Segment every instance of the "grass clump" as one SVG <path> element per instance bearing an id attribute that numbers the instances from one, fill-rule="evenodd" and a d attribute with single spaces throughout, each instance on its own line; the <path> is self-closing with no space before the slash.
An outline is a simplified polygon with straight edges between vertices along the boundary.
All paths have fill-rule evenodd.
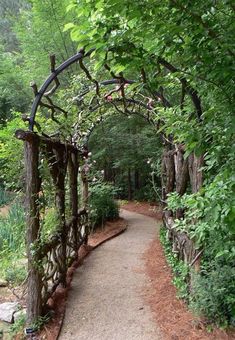
<path id="1" fill-rule="evenodd" d="M 25 261 L 25 214 L 21 202 L 15 202 L 10 208 L 8 215 L 0 218 L 0 276 L 9 282 L 10 284 L 17 285 L 24 281 L 26 276 Z"/>

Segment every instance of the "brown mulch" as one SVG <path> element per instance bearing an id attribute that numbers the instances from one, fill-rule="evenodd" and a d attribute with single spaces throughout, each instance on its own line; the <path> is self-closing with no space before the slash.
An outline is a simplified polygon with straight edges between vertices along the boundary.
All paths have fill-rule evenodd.
<path id="1" fill-rule="evenodd" d="M 158 326 L 161 330 L 166 340 L 179 340 L 183 339 L 198 340 L 224 340 L 235 339 L 234 337 L 219 329 L 214 329 L 210 334 L 206 329 L 206 324 L 201 320 L 196 318 L 188 309 L 185 303 L 176 297 L 177 293 L 175 286 L 171 282 L 173 278 L 171 270 L 166 261 L 159 239 L 152 241 L 144 256 L 146 267 L 146 272 L 150 279 L 151 283 L 151 289 L 145 293 L 145 299 L 150 306 Z"/>
<path id="2" fill-rule="evenodd" d="M 107 222 L 104 227 L 104 228 L 96 231 L 91 235 L 89 237 L 88 245 L 86 246 L 84 245 L 80 247 L 78 254 L 78 260 L 68 269 L 67 278 L 67 287 L 65 288 L 58 287 L 52 297 L 49 301 L 49 306 L 53 312 L 53 316 L 50 322 L 45 325 L 41 333 L 37 336 L 37 340 L 55 340 L 58 338 L 63 322 L 66 306 L 66 301 L 69 291 L 74 273 L 77 267 L 81 265 L 85 257 L 89 255 L 90 252 L 99 246 L 103 243 L 117 236 L 126 230 L 127 226 L 125 220 L 121 218 L 114 221 Z"/>
<path id="3" fill-rule="evenodd" d="M 144 254 L 145 266 L 146 274 L 148 275 L 150 283 L 150 289 L 144 292 L 144 298 L 150 307 L 154 314 L 155 319 L 158 326 L 160 328 L 165 340 L 179 340 L 183 339 L 188 340 L 230 340 L 235 339 L 235 335 L 234 332 L 226 332 L 217 328 L 209 333 L 206 328 L 206 324 L 201 320 L 195 317 L 189 310 L 184 302 L 177 298 L 177 292 L 175 287 L 172 282 L 173 277 L 172 272 L 166 261 L 162 247 L 159 239 L 157 239 L 152 241 L 149 247 Z M 162 215 L 159 206 L 155 206 L 146 202 L 142 202 L 138 203 L 134 202 L 129 202 L 121 207 L 124 209 L 135 212 L 161 220 Z"/>
<path id="4" fill-rule="evenodd" d="M 114 236 L 116 236 L 121 232 L 126 229 L 127 226 L 125 220 L 122 218 L 118 218 L 117 220 L 113 221 L 109 221 L 105 223 L 105 227 L 98 230 L 89 237 L 89 245 L 93 247 L 93 249 L 95 248 L 104 242 L 105 242 Z"/>
<path id="5" fill-rule="evenodd" d="M 138 213 L 151 217 L 158 219 L 161 219 L 162 217 L 162 210 L 160 206 L 155 203 L 141 202 L 129 201 L 129 202 L 122 205 L 121 208 L 125 209 L 126 210 Z"/>

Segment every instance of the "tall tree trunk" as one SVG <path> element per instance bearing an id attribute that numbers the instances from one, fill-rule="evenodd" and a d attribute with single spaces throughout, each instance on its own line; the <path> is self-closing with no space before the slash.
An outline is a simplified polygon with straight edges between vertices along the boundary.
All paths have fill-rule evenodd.
<path id="1" fill-rule="evenodd" d="M 139 173 L 138 169 L 135 169 L 135 174 L 134 172 L 135 180 L 135 190 L 139 190 L 140 189 L 139 178 Z"/>
<path id="2" fill-rule="evenodd" d="M 108 180 L 108 165 L 105 159 L 104 168 L 104 181 L 107 182 Z"/>
<path id="3" fill-rule="evenodd" d="M 132 190 L 131 175 L 131 170 L 132 169 L 128 168 L 128 200 L 132 200 Z"/>

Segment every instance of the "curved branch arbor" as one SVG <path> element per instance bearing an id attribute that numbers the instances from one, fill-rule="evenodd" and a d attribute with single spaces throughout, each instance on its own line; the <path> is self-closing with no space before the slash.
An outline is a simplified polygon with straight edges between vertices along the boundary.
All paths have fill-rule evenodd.
<path id="1" fill-rule="evenodd" d="M 70 134 L 68 139 L 58 133 L 46 134 L 37 120 L 39 113 L 39 108 L 46 108 L 50 115 L 51 120 L 59 129 L 61 124 L 57 116 L 63 115 L 65 119 L 69 116 L 67 110 L 55 104 L 52 98 L 61 84 L 58 76 L 74 64 L 79 64 L 80 68 L 88 79 L 95 87 L 95 95 L 86 111 L 91 114 L 103 106 L 110 106 L 126 114 L 141 112 L 144 107 L 149 112 L 149 107 L 141 101 L 131 98 L 117 98 L 110 101 L 111 94 L 101 99 L 100 86 L 115 85 L 123 94 L 125 85 L 135 83 L 133 81 L 118 77 L 98 83 L 90 74 L 83 62 L 84 59 L 89 57 L 94 49 L 86 53 L 82 50 L 56 68 L 55 61 L 55 56 L 50 56 L 51 73 L 39 90 L 35 83 L 31 84 L 35 96 L 30 117 L 23 117 L 24 120 L 29 122 L 29 131 L 17 130 L 15 134 L 17 138 L 23 140 L 25 145 L 26 193 L 27 225 L 27 255 L 28 259 L 27 304 L 27 322 L 30 326 L 37 318 L 45 313 L 47 303 L 59 284 L 66 286 L 66 277 L 67 269 L 77 257 L 80 246 L 87 243 L 89 231 L 87 206 L 88 192 L 87 169 L 88 149 L 84 144 L 97 123 L 101 121 L 103 117 L 90 124 L 85 135 L 81 135 L 78 130 L 76 136 Z M 53 186 L 54 201 L 57 225 L 54 233 L 47 239 L 43 238 L 44 221 L 43 216 L 45 208 L 42 204 L 42 194 L 44 190 L 44 174 L 40 169 L 42 159 L 47 165 Z M 79 209 L 79 200 L 78 187 L 81 182 L 82 188 L 82 205 Z M 78 96 L 80 101 L 91 90 L 87 89 L 84 93 Z M 69 209 L 65 207 L 67 194 L 69 198 Z M 70 128 L 78 128 L 78 123 Z M 81 181 L 77 180 L 80 172 Z M 125 110 L 119 109 L 122 104 Z M 90 117 L 85 117 L 88 121 Z M 114 88 L 113 92 L 118 91 Z M 35 128 L 39 131 L 34 132 Z"/>
<path id="2" fill-rule="evenodd" d="M 35 96 L 30 117 L 23 117 L 29 124 L 28 131 L 16 130 L 16 137 L 24 141 L 25 149 L 26 196 L 27 222 L 27 246 L 28 268 L 27 293 L 27 324 L 30 325 L 46 312 L 48 300 L 54 293 L 58 285 L 66 286 L 66 277 L 67 271 L 72 262 L 77 259 L 79 247 L 87 242 L 89 233 L 88 206 L 88 154 L 87 141 L 94 128 L 105 118 L 115 111 L 126 115 L 137 114 L 141 116 L 154 126 L 158 127 L 160 123 L 156 113 L 156 105 L 169 109 L 170 104 L 161 88 L 152 95 L 146 95 L 145 78 L 144 73 L 140 85 L 145 91 L 136 91 L 135 87 L 138 82 L 126 79 L 122 73 L 115 75 L 107 64 L 104 65 L 105 73 L 111 75 L 112 79 L 101 81 L 94 79 L 83 60 L 90 58 L 94 48 L 86 53 L 83 49 L 56 68 L 55 56 L 50 57 L 51 73 L 39 90 L 34 82 L 31 86 Z M 200 170 L 203 160 L 191 154 L 185 161 L 183 156 L 184 146 L 174 144 L 172 139 L 167 138 L 162 134 L 163 143 L 165 148 L 162 159 L 162 175 L 163 203 L 167 194 L 175 190 L 181 195 L 185 192 L 189 180 L 194 193 L 201 187 L 202 177 Z M 164 220 L 167 227 L 175 249 L 181 258 L 191 264 L 198 253 L 188 236 L 176 232 L 173 227 L 174 217 L 171 212 L 166 210 L 164 214 Z M 70 66 L 76 71 L 81 70 L 82 74 L 79 80 L 79 93 L 74 97 L 70 106 L 61 107 L 65 100 L 63 96 L 57 96 L 56 100 L 60 104 L 55 104 L 54 98 L 61 83 L 58 75 L 65 74 Z M 44 193 L 46 189 L 46 176 L 50 178 L 50 190 L 56 218 L 54 232 L 47 237 L 44 231 L 46 227 L 45 216 L 48 212 L 49 208 L 45 206 Z M 180 83 L 193 102 L 197 93 L 189 86 L 184 78 L 179 78 Z M 51 123 L 49 131 L 44 131 L 49 118 Z M 82 202 L 78 190 L 81 184 Z M 196 113 L 201 101 L 197 101 Z M 163 67 L 167 68 L 169 64 L 165 65 L 159 60 Z M 42 116 L 41 111 L 45 112 L 45 117 Z M 168 72 L 175 72 L 174 68 Z M 179 211 L 178 215 L 183 213 Z M 107 90 L 110 85 L 111 89 Z"/>

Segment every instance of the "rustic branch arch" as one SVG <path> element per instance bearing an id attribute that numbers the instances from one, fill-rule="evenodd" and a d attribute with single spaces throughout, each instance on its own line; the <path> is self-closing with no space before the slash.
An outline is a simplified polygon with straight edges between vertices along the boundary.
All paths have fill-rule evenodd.
<path id="1" fill-rule="evenodd" d="M 27 321 L 29 325 L 45 312 L 48 300 L 53 294 L 59 283 L 66 287 L 66 275 L 68 267 L 77 257 L 80 246 L 87 243 L 89 230 L 87 204 L 88 196 L 88 186 L 86 168 L 83 164 L 88 155 L 87 140 L 95 127 L 101 122 L 101 117 L 93 119 L 94 112 L 101 108 L 111 108 L 126 115 L 135 114 L 140 115 L 150 123 L 158 127 L 160 123 L 156 113 L 157 105 L 168 108 L 170 104 L 161 91 L 155 93 L 157 101 L 148 96 L 126 97 L 125 87 L 136 82 L 124 78 L 123 73 L 116 76 L 111 72 L 112 79 L 99 82 L 93 78 L 83 61 L 86 58 L 90 57 L 94 49 L 86 53 L 83 49 L 56 68 L 55 56 L 50 56 L 51 73 L 39 90 L 35 82 L 31 85 L 35 96 L 30 117 L 23 117 L 29 124 L 28 131 L 16 130 L 16 137 L 24 141 L 25 149 L 27 221 L 28 290 L 27 305 Z M 87 106 L 85 119 L 90 118 L 91 122 L 84 135 L 79 135 L 73 140 L 60 139 L 60 135 L 49 135 L 44 133 L 43 128 L 40 133 L 34 132 L 35 126 L 40 132 L 41 128 L 37 120 L 38 108 L 43 106 L 50 111 L 50 116 L 53 121 L 59 124 L 56 114 L 64 115 L 67 119 L 69 112 L 53 102 L 52 97 L 60 86 L 59 75 L 70 66 L 78 61 L 81 70 L 93 86 L 94 94 L 91 105 Z M 162 160 L 163 168 L 162 182 L 163 190 L 163 202 L 166 198 L 166 195 L 175 189 L 181 195 L 185 192 L 189 178 L 194 192 L 198 190 L 203 182 L 200 170 L 202 161 L 193 155 L 187 160 L 183 159 L 184 148 L 164 138 L 165 149 Z M 54 205 L 58 219 L 58 225 L 55 233 L 46 241 L 42 240 L 43 221 L 40 203 L 40 194 L 43 188 L 43 174 L 40 170 L 40 161 L 42 157 L 45 159 L 52 179 L 54 196 Z M 198 253 L 192 242 L 186 235 L 175 232 L 173 228 L 174 217 L 170 211 L 166 211 L 163 216 L 175 249 L 181 258 L 190 263 Z M 78 181 L 79 167 L 82 167 L 81 175 L 83 198 L 82 205 L 79 209 Z M 193 99 L 197 94 L 184 79 L 180 79 Z M 101 92 L 101 86 L 117 86 L 102 97 Z M 77 95 L 80 100 L 91 91 L 87 89 L 84 93 Z M 66 205 L 66 195 L 70 196 L 67 209 Z M 172 72 L 176 69 L 169 69 L 169 64 L 164 65 Z M 121 94 L 110 99 L 110 95 Z M 66 187 L 66 178 L 68 178 L 68 184 Z M 106 64 L 106 69 L 111 70 Z M 158 61 L 163 64 L 162 60 Z"/>

